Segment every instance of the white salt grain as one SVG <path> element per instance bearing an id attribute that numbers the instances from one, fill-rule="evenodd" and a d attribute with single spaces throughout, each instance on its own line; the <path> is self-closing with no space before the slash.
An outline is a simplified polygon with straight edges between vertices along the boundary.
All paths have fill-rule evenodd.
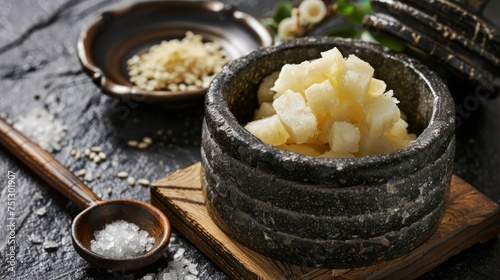
<path id="1" fill-rule="evenodd" d="M 103 256 L 115 259 L 127 259 L 142 255 L 152 249 L 155 241 L 155 239 L 149 235 L 147 231 L 141 229 L 136 225 L 132 223 L 129 223 L 123 220 L 119 220 L 106 225 L 104 229 L 94 233 L 95 239 L 91 241 L 91 250 L 94 252 Z"/>
<path id="2" fill-rule="evenodd" d="M 65 131 L 65 127 L 46 110 L 43 108 L 36 108 L 24 116 L 19 117 L 17 121 L 13 125 L 13 127 L 25 135 L 41 147 L 49 152 L 58 151 L 61 149 L 60 142 L 66 134 Z"/>
<path id="3" fill-rule="evenodd" d="M 185 251 L 185 249 L 181 247 L 181 248 L 178 249 L 173 258 L 176 261 L 180 261 L 183 257 L 183 255 Z"/>

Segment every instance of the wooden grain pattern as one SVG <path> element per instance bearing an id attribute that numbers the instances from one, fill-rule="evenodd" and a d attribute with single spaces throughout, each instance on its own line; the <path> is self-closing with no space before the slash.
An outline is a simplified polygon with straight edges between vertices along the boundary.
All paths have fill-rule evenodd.
<path id="1" fill-rule="evenodd" d="M 352 269 L 319 269 L 296 266 L 265 257 L 230 239 L 214 224 L 205 208 L 200 175 L 202 165 L 198 163 L 160 180 L 152 185 L 151 192 L 152 203 L 163 211 L 169 218 L 173 226 L 178 230 L 234 279 L 383 279 L 394 279 L 411 276 L 415 278 L 432 269 L 452 256 L 476 243 L 489 240 L 500 232 L 500 206 L 457 177 L 453 175 L 448 206 L 440 225 L 432 237 L 419 247 L 405 255 L 391 261 L 368 267 Z"/>
<path id="2" fill-rule="evenodd" d="M 56 189 L 63 195 L 82 209 L 84 209 L 101 200 L 95 193 L 91 190 L 76 176 L 63 165 L 56 160 L 53 156 L 34 143 L 7 123 L 0 117 L 0 145 L 9 150 L 16 158 L 22 162 L 52 187 Z"/>

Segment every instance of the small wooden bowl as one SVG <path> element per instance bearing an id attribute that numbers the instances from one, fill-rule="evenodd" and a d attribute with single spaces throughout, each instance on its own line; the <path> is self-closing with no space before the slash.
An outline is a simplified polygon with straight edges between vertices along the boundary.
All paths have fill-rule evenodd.
<path id="1" fill-rule="evenodd" d="M 346 268 L 370 265 L 395 258 L 418 246 L 432 234 L 441 218 L 449 190 L 455 148 L 454 127 L 454 104 L 447 88 L 429 69 L 405 55 L 394 54 L 379 46 L 355 40 L 326 37 L 310 37 L 285 42 L 278 46 L 260 49 L 229 64 L 214 80 L 209 88 L 206 100 L 202 144 L 202 161 L 204 168 L 204 185 L 208 210 L 214 220 L 226 233 L 246 246 L 263 254 L 284 261 L 308 266 Z M 240 125 L 250 121 L 257 106 L 257 89 L 264 77 L 278 70 L 286 63 L 298 63 L 320 57 L 320 52 L 336 47 L 345 55 L 354 54 L 373 65 L 377 78 L 384 80 L 400 101 L 399 107 L 407 115 L 410 131 L 420 136 L 411 144 L 400 150 L 387 154 L 345 159 L 313 158 L 284 150 L 263 143 Z"/>
<path id="2" fill-rule="evenodd" d="M 189 105 L 202 102 L 207 89 L 191 91 L 177 92 L 163 90 L 151 91 L 143 90 L 136 87 L 130 82 L 127 69 L 127 60 L 136 54 L 145 52 L 152 46 L 166 40 L 184 37 L 187 31 L 202 35 L 205 41 L 217 41 L 221 44 L 229 59 L 233 60 L 259 47 L 272 45 L 273 40 L 268 30 L 255 18 L 221 2 L 213 1 L 152 1 L 135 3 L 118 7 L 102 13 L 93 20 L 81 33 L 78 43 L 78 56 L 84 70 L 100 88 L 104 93 L 117 98 L 139 102 L 152 103 L 167 106 Z"/>

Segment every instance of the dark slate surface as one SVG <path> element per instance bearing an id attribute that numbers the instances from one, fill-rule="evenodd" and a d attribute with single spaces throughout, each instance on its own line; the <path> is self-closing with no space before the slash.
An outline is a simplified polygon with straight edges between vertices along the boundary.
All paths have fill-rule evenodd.
<path id="1" fill-rule="evenodd" d="M 127 171 L 137 178 L 146 178 L 153 182 L 177 169 L 186 167 L 200 160 L 200 147 L 202 107 L 174 111 L 138 104 L 125 104 L 103 95 L 80 69 L 75 46 L 80 31 L 97 12 L 121 1 L 89 0 L 85 1 L 69 0 L 36 1 L 32 0 L 0 0 L 0 113 L 5 111 L 13 120 L 39 106 L 44 107 L 67 127 L 67 135 L 62 143 L 63 149 L 55 154 L 56 158 L 71 170 L 85 168 L 102 174 L 102 178 L 88 183 L 92 189 L 107 198 L 106 188 L 113 187 L 111 198 L 126 197 L 149 201 L 149 190 L 138 185 L 132 188 L 114 176 L 119 171 Z M 182 237 L 177 237 L 165 257 L 150 267 L 134 273 L 111 273 L 92 267 L 79 257 L 72 247 L 70 235 L 71 220 L 79 213 L 77 208 L 38 180 L 6 151 L 0 147 L 0 279 L 134 279 L 165 269 L 179 246 L 187 247 L 185 255 L 199 264 L 200 279 L 226 279 L 225 275 Z M 470 91 L 469 97 L 455 101 L 461 122 L 457 130 L 457 154 L 455 172 L 494 200 L 500 203 L 500 99 L 483 101 Z M 468 249 L 422 277 L 426 279 L 500 279 L 500 237 L 491 241 Z M 7 239 L 7 171 L 16 173 L 15 211 L 16 221 L 16 256 L 15 273 L 8 272 Z M 83 159 L 77 161 L 69 156 L 71 148 L 83 149 L 95 145 L 102 146 L 109 157 L 100 166 Z M 254 1 L 230 0 L 241 9 L 259 17 L 268 12 L 275 1 Z M 127 147 L 126 140 L 139 139 L 145 136 L 151 136 L 155 143 L 145 151 Z M 29 236 L 38 236 L 45 241 L 55 241 L 58 245 L 57 249 L 45 250 L 41 244 L 32 244 Z M 48 209 L 45 215 L 39 216 L 34 212 L 44 206 Z M 494 5 L 486 7 L 486 13 L 497 15 L 490 11 Z M 159 129 L 166 131 L 163 135 L 156 135 Z M 33 97 L 39 93 L 39 100 Z"/>

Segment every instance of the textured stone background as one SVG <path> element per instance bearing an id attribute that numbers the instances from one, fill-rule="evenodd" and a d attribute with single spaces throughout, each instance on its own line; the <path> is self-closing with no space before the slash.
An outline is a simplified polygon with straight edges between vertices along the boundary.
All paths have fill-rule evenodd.
<path id="1" fill-rule="evenodd" d="M 55 153 L 56 158 L 73 171 L 85 168 L 103 176 L 87 184 L 96 192 L 107 198 L 106 189 L 112 186 L 113 192 L 109 198 L 126 197 L 149 201 L 149 189 L 138 185 L 132 188 L 114 175 L 119 171 L 126 171 L 138 178 L 147 178 L 152 182 L 180 168 L 186 167 L 200 160 L 199 147 L 201 132 L 202 106 L 177 111 L 136 104 L 124 104 L 102 94 L 81 70 L 77 59 L 75 46 L 80 31 L 96 13 L 122 1 L 86 0 L 0 0 L 0 113 L 6 113 L 13 120 L 37 107 L 44 107 L 66 126 L 67 133 L 60 152 Z M 179 246 L 187 247 L 186 256 L 199 264 L 200 279 L 226 279 L 225 275 L 182 237 L 178 237 L 165 257 L 150 267 L 134 273 L 110 273 L 88 265 L 73 249 L 70 236 L 71 221 L 78 213 L 78 209 L 35 177 L 5 150 L 0 148 L 0 279 L 135 279 L 166 267 Z M 469 99 L 456 100 L 457 105 L 467 109 L 457 130 L 458 143 L 455 173 L 500 203 L 500 100 Z M 491 241 L 468 249 L 422 277 L 426 279 L 486 279 L 500 279 L 500 241 L 498 237 Z M 15 274 L 9 273 L 6 261 L 7 222 L 6 189 L 8 171 L 16 172 L 17 261 Z M 102 146 L 109 158 L 99 166 L 87 160 L 76 160 L 69 155 L 72 148 L 81 150 L 93 146 Z M 227 0 L 237 7 L 258 17 L 268 12 L 276 1 L 261 1 Z M 151 136 L 155 142 L 146 151 L 127 147 L 126 141 Z M 41 244 L 32 244 L 29 238 L 33 234 L 57 243 L 58 249 L 46 251 Z M 487 7 L 487 14 L 498 16 L 499 0 Z M 173 132 L 164 139 L 155 132 L 160 129 Z M 34 212 L 44 206 L 48 209 L 45 215 L 39 216 Z"/>

